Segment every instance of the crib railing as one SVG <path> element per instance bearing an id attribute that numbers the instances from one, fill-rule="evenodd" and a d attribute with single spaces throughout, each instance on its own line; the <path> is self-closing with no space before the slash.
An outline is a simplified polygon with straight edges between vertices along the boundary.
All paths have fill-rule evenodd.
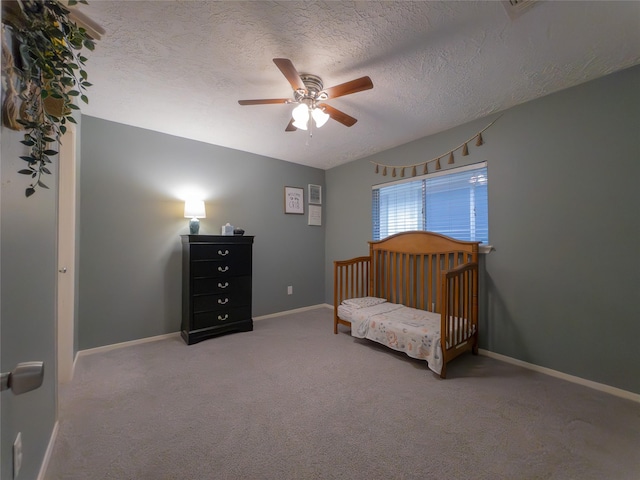
<path id="1" fill-rule="evenodd" d="M 443 366 L 440 377 L 445 378 L 447 363 L 462 353 L 470 350 L 477 355 L 478 343 L 478 263 L 471 262 L 459 266 L 448 271 L 442 272 L 441 344 L 443 355 Z"/>
<path id="2" fill-rule="evenodd" d="M 478 242 L 459 241 L 434 232 L 414 231 L 395 234 L 378 241 L 370 241 L 370 255 L 334 262 L 334 333 L 338 333 L 339 323 L 351 328 L 351 323 L 338 317 L 338 307 L 345 299 L 369 296 L 384 298 L 388 301 L 441 314 L 441 342 L 443 358 L 442 378 L 446 375 L 447 362 L 468 350 L 477 353 L 478 345 Z"/>
<path id="3" fill-rule="evenodd" d="M 338 324 L 342 324 L 350 327 L 350 323 L 343 320 L 338 317 L 338 306 L 346 299 L 364 297 L 370 295 L 370 268 L 371 260 L 369 256 L 363 256 L 347 260 L 339 261 L 334 261 L 334 333 L 338 333 Z"/>

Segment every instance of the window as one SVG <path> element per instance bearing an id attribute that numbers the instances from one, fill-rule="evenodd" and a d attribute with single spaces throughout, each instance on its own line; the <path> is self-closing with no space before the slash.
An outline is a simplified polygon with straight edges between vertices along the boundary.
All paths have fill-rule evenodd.
<path id="1" fill-rule="evenodd" d="M 373 240 L 378 240 L 397 233 L 410 230 L 425 230 L 437 232 L 460 240 L 488 242 L 488 208 L 487 191 L 488 179 L 486 163 L 482 163 L 427 175 L 418 180 L 411 179 L 373 187 L 372 206 Z"/>

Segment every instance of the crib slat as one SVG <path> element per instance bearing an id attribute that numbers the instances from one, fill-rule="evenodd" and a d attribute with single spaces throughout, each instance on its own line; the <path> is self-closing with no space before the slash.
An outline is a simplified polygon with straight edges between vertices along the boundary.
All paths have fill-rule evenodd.
<path id="1" fill-rule="evenodd" d="M 393 252 L 389 254 L 390 258 L 390 282 L 391 294 L 392 302 L 397 303 L 397 263 L 398 259 L 397 257 L 397 253 Z"/>
<path id="2" fill-rule="evenodd" d="M 383 288 L 383 297 L 390 299 L 390 280 L 391 276 L 390 267 L 390 257 L 387 251 L 383 255 L 384 259 L 384 263 L 383 270 L 385 273 L 384 277 L 385 277 Z"/>
<path id="3" fill-rule="evenodd" d="M 410 294 L 408 290 L 409 286 L 408 284 L 409 272 L 410 272 L 409 265 L 410 256 L 406 254 L 402 254 L 402 270 L 400 278 L 401 286 L 401 298 L 400 300 L 402 304 L 407 304 L 412 305 Z"/>
<path id="4" fill-rule="evenodd" d="M 469 279 L 470 275 L 468 271 L 465 271 L 463 278 L 463 284 L 462 289 L 464 297 L 463 302 L 464 302 L 463 315 L 463 319 L 469 319 L 470 317 L 469 301 L 470 297 L 469 292 L 469 288 L 470 284 Z M 470 334 L 470 321 L 466 321 L 464 331 L 464 339 L 469 338 Z"/>
<path id="5" fill-rule="evenodd" d="M 427 259 L 427 284 L 426 288 L 427 292 L 427 302 L 426 306 L 422 305 L 424 309 L 431 311 L 431 306 L 433 302 L 433 255 L 426 255 Z"/>
<path id="6" fill-rule="evenodd" d="M 414 302 L 416 308 L 422 308 L 423 302 L 423 297 L 421 293 L 424 289 L 419 273 L 422 269 L 421 270 L 421 265 L 423 265 L 423 255 L 415 255 L 414 258 L 413 270 L 414 286 L 414 292 L 413 290 Z"/>
<path id="7" fill-rule="evenodd" d="M 394 289 L 396 296 L 396 303 L 403 303 L 402 298 L 403 298 L 402 291 L 403 284 L 402 277 L 403 265 L 404 257 L 402 253 L 393 254 L 395 258 L 394 265 Z"/>
<path id="8" fill-rule="evenodd" d="M 407 273 L 406 264 L 408 256 L 403 253 L 400 256 L 400 261 L 399 284 L 399 303 L 406 305 L 410 302 L 406 292 L 406 271 Z"/>
<path id="9" fill-rule="evenodd" d="M 436 289 L 437 289 L 435 297 L 435 312 L 442 311 L 439 309 L 444 308 L 444 305 L 441 306 L 440 303 L 441 296 L 442 294 L 440 285 L 441 285 L 440 279 L 442 271 L 446 269 L 445 264 L 446 258 L 446 254 L 437 254 L 437 265 L 435 274 L 436 276 Z"/>
<path id="10" fill-rule="evenodd" d="M 425 304 L 426 300 L 426 294 L 425 271 L 426 259 L 425 255 L 420 255 L 418 260 L 417 267 L 418 271 L 416 274 L 419 283 L 417 293 L 418 296 L 417 301 L 419 306 L 418 308 L 424 309 Z"/>

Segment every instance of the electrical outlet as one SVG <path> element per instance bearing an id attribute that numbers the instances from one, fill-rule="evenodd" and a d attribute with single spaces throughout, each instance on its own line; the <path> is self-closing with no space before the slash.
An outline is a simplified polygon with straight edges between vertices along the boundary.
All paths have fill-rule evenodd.
<path id="1" fill-rule="evenodd" d="M 21 431 L 17 435 L 13 445 L 13 477 L 15 480 L 18 476 L 22 463 L 23 455 L 22 450 L 22 446 Z"/>
<path id="2" fill-rule="evenodd" d="M 287 293 L 288 295 L 292 295 L 293 293 L 293 288 L 292 286 L 288 286 L 287 289 Z"/>

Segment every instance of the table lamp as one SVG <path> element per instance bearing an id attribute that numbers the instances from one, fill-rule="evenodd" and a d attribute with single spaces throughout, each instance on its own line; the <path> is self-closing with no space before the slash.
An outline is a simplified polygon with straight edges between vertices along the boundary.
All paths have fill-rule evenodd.
<path id="1" fill-rule="evenodd" d="M 203 200 L 185 200 L 184 217 L 191 219 L 189 223 L 190 234 L 197 235 L 199 232 L 199 218 L 206 218 L 205 205 Z"/>

